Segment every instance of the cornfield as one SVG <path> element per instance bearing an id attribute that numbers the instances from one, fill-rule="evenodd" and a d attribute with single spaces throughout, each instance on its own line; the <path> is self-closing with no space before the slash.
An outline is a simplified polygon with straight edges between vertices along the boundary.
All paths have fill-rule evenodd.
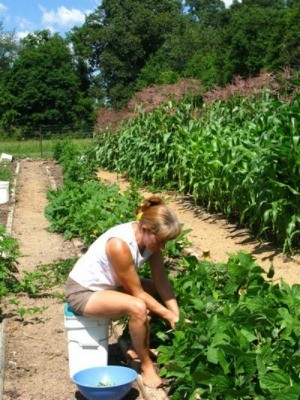
<path id="1" fill-rule="evenodd" d="M 254 99 L 238 97 L 203 105 L 201 109 L 196 110 L 189 104 L 182 103 L 175 106 L 171 103 L 156 109 L 147 114 L 140 114 L 136 119 L 127 121 L 115 134 L 105 133 L 99 137 L 96 147 L 97 161 L 100 167 L 124 173 L 130 178 L 145 184 L 177 190 L 183 193 L 192 195 L 195 201 L 212 212 L 221 212 L 228 218 L 234 218 L 242 225 L 250 228 L 258 238 L 271 240 L 282 247 L 285 252 L 293 253 L 300 243 L 300 135 L 298 131 L 299 113 L 299 96 L 287 102 L 282 102 L 266 93 Z"/>

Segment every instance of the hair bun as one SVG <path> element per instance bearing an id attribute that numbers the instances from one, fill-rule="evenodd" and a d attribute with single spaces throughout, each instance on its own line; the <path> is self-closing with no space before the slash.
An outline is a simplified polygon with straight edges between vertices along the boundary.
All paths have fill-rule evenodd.
<path id="1" fill-rule="evenodd" d="M 154 206 L 164 205 L 164 201 L 162 197 L 153 195 L 155 196 L 151 196 L 147 199 L 144 202 L 140 207 L 139 210 L 143 212 Z"/>
<path id="2" fill-rule="evenodd" d="M 163 198 L 159 196 L 152 196 L 146 200 L 150 203 L 150 208 L 151 206 L 155 206 L 159 205 L 164 204 Z"/>

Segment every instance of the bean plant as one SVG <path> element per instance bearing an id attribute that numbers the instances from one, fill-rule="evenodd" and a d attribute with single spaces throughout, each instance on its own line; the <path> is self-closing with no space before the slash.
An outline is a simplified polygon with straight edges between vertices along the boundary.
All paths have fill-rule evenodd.
<path id="1" fill-rule="evenodd" d="M 96 180 L 96 176 L 95 173 L 96 169 L 94 153 L 94 148 L 92 147 L 82 150 L 73 142 L 69 140 L 63 140 L 55 143 L 53 153 L 53 158 L 58 161 L 62 169 L 63 176 L 65 181 L 71 181 L 80 183 L 89 180 Z"/>
<path id="2" fill-rule="evenodd" d="M 63 185 L 57 190 L 52 190 L 47 193 L 48 204 L 45 209 L 45 215 L 50 223 L 49 231 L 62 233 L 67 238 L 79 237 L 87 245 L 91 244 L 98 236 L 112 226 L 135 219 L 135 212 L 142 199 L 133 184 L 124 193 L 120 190 L 119 186 L 115 184 L 111 185 L 101 184 L 97 179 L 95 172 L 95 166 L 93 162 L 94 156 L 93 149 L 83 154 L 79 152 L 74 144 L 69 142 L 59 143 L 55 150 L 54 157 L 61 163 L 64 176 Z M 88 164 L 91 168 L 85 168 Z"/>
<path id="3" fill-rule="evenodd" d="M 264 400 L 297 400 L 300 396 L 300 355 L 299 348 L 300 326 L 300 285 L 289 285 L 284 282 L 272 282 L 273 270 L 271 266 L 268 274 L 259 266 L 249 254 L 241 252 L 230 256 L 227 263 L 214 263 L 207 261 L 200 262 L 194 257 L 186 257 L 181 260 L 181 270 L 172 281 L 181 310 L 181 319 L 173 332 L 164 326 L 155 329 L 161 344 L 158 348 L 159 354 L 158 362 L 161 367 L 161 374 L 173 382 L 173 394 L 171 398 L 175 400 L 194 400 L 198 399 L 217 400 Z"/>
<path id="4" fill-rule="evenodd" d="M 79 237 L 88 245 L 109 228 L 115 225 L 135 219 L 135 210 L 140 202 L 141 197 L 134 188 L 128 189 L 125 193 L 120 191 L 119 185 L 110 185 L 100 184 L 95 181 L 81 183 L 68 182 L 62 188 L 55 191 L 49 191 L 47 197 L 49 202 L 45 210 L 45 214 L 50 223 L 49 231 L 62 233 L 67 238 Z"/>
<path id="5" fill-rule="evenodd" d="M 0 224 L 0 299 L 2 304 L 2 299 L 9 295 L 10 293 L 18 290 L 18 281 L 16 275 L 18 271 L 17 264 L 18 257 L 20 256 L 19 246 L 17 240 L 12 237 L 6 233 L 6 228 Z M 0 308 L 0 314 L 2 314 L 2 305 Z"/>

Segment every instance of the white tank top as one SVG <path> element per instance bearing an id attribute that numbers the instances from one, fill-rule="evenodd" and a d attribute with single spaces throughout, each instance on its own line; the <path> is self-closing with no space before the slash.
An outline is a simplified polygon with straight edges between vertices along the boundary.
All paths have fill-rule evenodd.
<path id="1" fill-rule="evenodd" d="M 112 266 L 108 260 L 105 248 L 107 241 L 112 238 L 119 238 L 127 244 L 131 252 L 133 260 L 136 270 L 151 256 L 152 252 L 146 248 L 143 254 L 140 253 L 136 240 L 133 226 L 134 222 L 129 222 L 111 228 L 94 241 L 87 251 L 76 263 L 69 275 L 72 279 L 81 285 L 91 290 L 96 291 L 108 289 L 113 289 L 121 285 Z"/>

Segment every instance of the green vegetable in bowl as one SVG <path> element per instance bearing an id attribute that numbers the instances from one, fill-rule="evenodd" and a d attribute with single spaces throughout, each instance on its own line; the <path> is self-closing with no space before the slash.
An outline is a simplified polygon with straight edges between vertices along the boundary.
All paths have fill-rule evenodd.
<path id="1" fill-rule="evenodd" d="M 115 386 L 115 383 L 112 383 L 108 381 L 103 381 L 105 382 L 99 382 L 97 385 L 97 387 L 102 387 Z"/>

